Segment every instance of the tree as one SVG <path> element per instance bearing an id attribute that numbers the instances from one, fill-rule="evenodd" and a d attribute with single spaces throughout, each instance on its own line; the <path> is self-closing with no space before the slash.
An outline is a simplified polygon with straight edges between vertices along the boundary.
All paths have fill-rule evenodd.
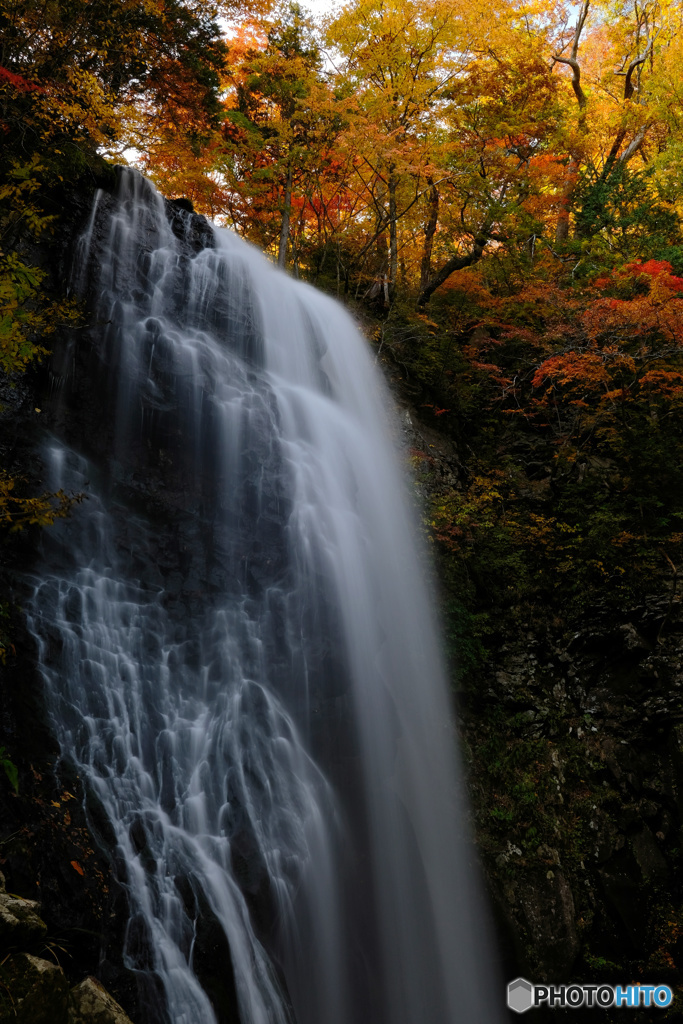
<path id="1" fill-rule="evenodd" d="M 557 128 L 558 117 L 556 83 L 540 53 L 543 35 L 520 31 L 511 22 L 504 36 L 505 50 L 498 34 L 493 35 L 485 52 L 474 54 L 466 69 L 446 90 L 448 103 L 443 112 L 449 140 L 446 184 L 449 204 L 441 213 L 441 231 L 449 234 L 449 245 L 440 247 L 445 258 L 437 269 L 423 267 L 417 306 L 424 307 L 434 292 L 454 273 L 480 262 L 492 241 L 498 249 L 526 247 L 544 232 L 549 192 L 553 189 L 556 169 L 549 155 Z"/>
<path id="2" fill-rule="evenodd" d="M 665 149 L 673 128 L 669 104 L 661 102 L 672 84 L 671 50 L 680 45 L 681 13 L 677 5 L 655 2 L 614 7 L 585 0 L 578 9 L 574 29 L 560 33 L 552 61 L 555 66 L 571 70 L 571 86 L 578 109 L 575 128 L 568 127 L 565 137 L 569 148 L 565 182 L 562 190 L 556 230 L 556 241 L 564 245 L 569 237 L 572 211 L 579 219 L 577 234 L 586 236 L 587 218 L 581 214 L 580 200 L 590 200 L 627 180 L 629 165 L 637 155 L 647 165 L 650 139 L 660 152 Z M 592 195 L 584 188 L 577 191 L 581 170 L 586 168 L 592 180 Z"/>
<path id="3" fill-rule="evenodd" d="M 48 153 L 73 166 L 81 166 L 96 147 L 115 152 L 119 139 L 129 145 L 149 122 L 150 109 L 162 116 L 169 111 L 191 113 L 189 130 L 197 131 L 218 109 L 219 76 L 225 51 L 216 17 L 217 9 L 210 3 L 175 0 L 156 0 L 112 5 L 103 0 L 46 5 L 38 1 L 1 0 L 0 9 L 0 63 L 5 75 L 0 119 L 6 144 L 5 149 L 15 160 L 30 159 L 35 152 Z M 10 76 L 18 76 L 32 88 L 13 90 Z"/>
<path id="4" fill-rule="evenodd" d="M 326 128 L 314 101 L 321 83 L 320 74 L 322 60 L 313 24 L 298 4 L 292 3 L 270 22 L 262 48 L 236 43 L 230 54 L 236 59 L 230 78 L 232 87 L 227 120 L 243 132 L 237 135 L 226 133 L 220 168 L 229 178 L 236 191 L 244 190 L 263 224 L 266 238 L 276 238 L 278 264 L 284 267 L 292 229 L 293 195 L 305 189 L 305 179 L 312 164 L 321 154 L 320 143 Z M 272 226 L 272 214 L 276 211 L 280 222 Z"/>
<path id="5" fill-rule="evenodd" d="M 390 295 L 396 291 L 399 262 L 398 224 L 425 193 L 434 197 L 434 181 L 438 173 L 432 161 L 443 91 L 462 67 L 462 56 L 457 50 L 459 21 L 453 5 L 434 0 L 427 3 L 374 0 L 358 0 L 347 5 L 329 26 L 327 40 L 341 58 L 341 86 L 353 95 L 354 110 L 343 142 L 358 155 L 352 170 L 362 189 L 374 221 L 366 251 L 388 234 L 388 249 L 385 268 L 380 262 L 378 273 L 387 272 Z"/>

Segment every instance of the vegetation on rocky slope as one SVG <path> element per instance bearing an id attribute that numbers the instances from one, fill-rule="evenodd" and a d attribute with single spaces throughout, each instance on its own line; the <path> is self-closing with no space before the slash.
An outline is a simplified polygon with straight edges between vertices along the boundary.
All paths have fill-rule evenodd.
<path id="1" fill-rule="evenodd" d="M 681 981 L 681 722 L 683 718 L 679 574 L 683 450 L 679 407 L 679 281 L 665 262 L 632 263 L 592 283 L 521 282 L 514 290 L 480 270 L 457 274 L 425 317 L 397 304 L 374 328 L 376 344 L 403 401 L 411 404 L 410 458 L 425 508 L 423 528 L 436 556 L 469 772 L 477 835 L 511 957 L 531 978 L 646 979 L 657 976 L 677 988 Z"/>

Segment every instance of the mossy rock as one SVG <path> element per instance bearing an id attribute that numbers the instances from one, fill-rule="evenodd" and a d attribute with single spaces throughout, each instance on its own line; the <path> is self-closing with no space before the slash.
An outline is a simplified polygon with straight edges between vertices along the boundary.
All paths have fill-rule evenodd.
<path id="1" fill-rule="evenodd" d="M 44 939 L 47 933 L 47 926 L 38 915 L 40 906 L 37 902 L 16 897 L 5 892 L 0 892 L 0 947 L 7 949 L 13 947 L 19 949 L 30 945 L 36 941 Z"/>
<path id="2" fill-rule="evenodd" d="M 21 953 L 8 958 L 2 965 L 0 996 L 0 1024 L 67 1024 L 68 982 L 61 968 L 49 961 L 25 953 Z"/>
<path id="3" fill-rule="evenodd" d="M 69 1001 L 68 1024 L 131 1024 L 130 1019 L 119 1005 L 95 978 L 89 977 L 72 989 L 69 995 Z"/>

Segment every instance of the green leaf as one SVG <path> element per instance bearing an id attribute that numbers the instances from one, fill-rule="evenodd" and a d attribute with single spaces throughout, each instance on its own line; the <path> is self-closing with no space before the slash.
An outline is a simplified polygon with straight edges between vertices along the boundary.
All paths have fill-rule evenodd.
<path id="1" fill-rule="evenodd" d="M 3 756 L 5 752 L 5 748 L 0 746 L 0 764 L 4 770 L 7 777 L 13 787 L 14 791 L 18 793 L 18 769 L 10 759 Z"/>

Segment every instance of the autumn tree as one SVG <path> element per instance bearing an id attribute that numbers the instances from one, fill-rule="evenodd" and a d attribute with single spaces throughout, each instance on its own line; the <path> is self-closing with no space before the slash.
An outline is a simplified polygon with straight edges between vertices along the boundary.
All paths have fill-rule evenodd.
<path id="1" fill-rule="evenodd" d="M 323 233 L 325 197 L 329 197 L 327 170 L 340 162 L 331 154 L 343 119 L 343 104 L 336 103 L 323 72 L 320 44 L 314 24 L 298 4 L 290 4 L 271 12 L 267 18 L 253 19 L 230 29 L 227 45 L 227 60 L 222 76 L 222 99 L 219 126 L 194 148 L 183 139 L 162 139 L 144 153 L 143 167 L 162 188 L 183 189 L 200 211 L 220 216 L 242 234 L 274 254 L 280 266 L 286 265 L 288 250 L 296 273 L 310 224 L 315 224 L 318 237 Z"/>
<path id="2" fill-rule="evenodd" d="M 6 145 L 3 151 L 14 159 L 28 158 L 40 150 L 78 164 L 97 146 L 114 151 L 120 139 L 129 144 L 140 130 L 140 110 L 150 106 L 162 116 L 168 111 L 191 113 L 190 130 L 198 130 L 217 108 L 218 73 L 225 54 L 217 19 L 218 8 L 209 3 L 183 3 L 179 0 L 156 0 L 150 3 L 136 2 L 117 5 L 82 0 L 66 5 L 47 5 L 31 0 L 19 3 L 14 0 L 2 0 L 0 7 L 0 65 L 4 70 L 1 122 Z M 12 88 L 12 75 L 18 76 L 33 87 L 29 91 Z"/>
<path id="3" fill-rule="evenodd" d="M 558 121 L 556 89 L 549 69 L 539 53 L 539 37 L 532 33 L 511 34 L 506 52 L 494 48 L 495 40 L 485 53 L 474 54 L 467 68 L 447 90 L 444 119 L 448 129 L 449 149 L 445 190 L 446 198 L 437 225 L 443 240 L 440 245 L 441 265 L 433 269 L 423 266 L 418 302 L 422 307 L 453 273 L 478 263 L 492 241 L 498 250 L 530 252 L 545 231 L 549 198 L 557 172 L 550 152 Z"/>
<path id="4" fill-rule="evenodd" d="M 557 171 L 547 159 L 558 121 L 557 87 L 545 54 L 550 33 L 543 19 L 522 18 L 514 3 L 504 4 L 492 11 L 476 5 L 350 3 L 332 23 L 327 38 L 341 56 L 341 81 L 348 83 L 356 109 L 343 140 L 355 153 L 353 176 L 362 184 L 374 222 L 368 229 L 368 248 L 386 236 L 386 264 L 391 291 L 396 291 L 400 246 L 412 254 L 406 262 L 419 286 L 418 306 L 423 306 L 452 273 L 479 262 L 490 245 L 524 245 L 545 231 L 540 216 L 546 195 L 553 190 Z"/>
<path id="5" fill-rule="evenodd" d="M 462 58 L 457 52 L 458 20 L 455 6 L 436 0 L 426 3 L 388 3 L 375 0 L 359 0 L 346 6 L 328 27 L 328 41 L 340 58 L 340 86 L 352 94 L 354 111 L 345 134 L 345 145 L 355 152 L 352 175 L 362 188 L 372 220 L 367 249 L 387 237 L 386 267 L 389 291 L 395 292 L 399 262 L 399 222 L 425 194 L 433 197 L 439 171 L 434 161 L 443 91 L 461 68 Z"/>
<path id="6" fill-rule="evenodd" d="M 242 200 L 260 218 L 266 247 L 272 237 L 276 245 L 278 264 L 284 267 L 293 227 L 294 199 L 307 193 L 307 179 L 314 165 L 323 159 L 323 148 L 335 126 L 318 102 L 324 87 L 321 76 L 322 58 L 313 23 L 298 4 L 292 3 L 269 22 L 262 47 L 238 38 L 231 47 L 230 95 L 226 111 L 225 143 L 218 165 Z M 279 223 L 272 227 L 274 216 Z"/>
<path id="7" fill-rule="evenodd" d="M 573 95 L 566 108 L 566 127 L 558 145 L 564 141 L 568 149 L 565 179 L 561 190 L 555 240 L 562 245 L 569 239 L 572 216 L 577 238 L 591 239 L 601 234 L 614 244 L 613 221 L 637 235 L 651 232 L 653 217 L 648 225 L 647 208 L 657 208 L 657 218 L 667 220 L 671 230 L 675 196 L 663 189 L 657 173 L 662 157 L 679 132 L 668 98 L 678 76 L 671 59 L 680 46 L 681 14 L 678 5 L 655 2 L 613 7 L 590 0 L 585 0 L 578 8 L 574 25 L 558 34 L 558 44 L 551 57 L 556 69 L 564 70 L 563 83 L 569 81 Z M 640 254 L 626 251 L 623 244 L 619 246 L 621 259 Z M 639 207 L 641 216 L 634 217 L 631 212 Z M 571 115 L 572 101 L 576 115 Z"/>

